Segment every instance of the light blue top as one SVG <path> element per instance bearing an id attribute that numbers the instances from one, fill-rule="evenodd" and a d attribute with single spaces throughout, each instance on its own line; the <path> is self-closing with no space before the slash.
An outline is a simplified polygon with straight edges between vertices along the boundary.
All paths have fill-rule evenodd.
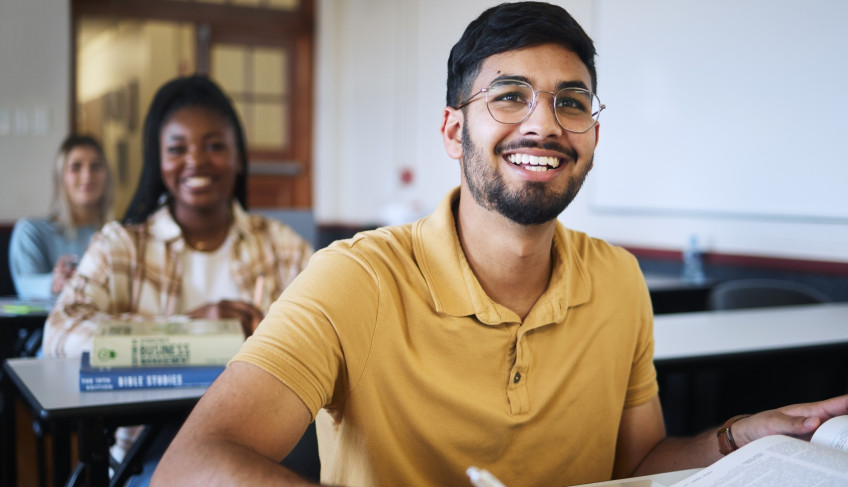
<path id="1" fill-rule="evenodd" d="M 63 232 L 58 223 L 49 219 L 35 219 L 21 218 L 16 222 L 11 235 L 9 247 L 9 268 L 18 296 L 24 298 L 54 298 L 51 288 L 53 278 L 52 274 L 53 268 L 60 256 L 71 253 L 81 259 L 92 236 L 97 231 L 94 226 L 77 227 L 76 238 L 71 240 Z"/>

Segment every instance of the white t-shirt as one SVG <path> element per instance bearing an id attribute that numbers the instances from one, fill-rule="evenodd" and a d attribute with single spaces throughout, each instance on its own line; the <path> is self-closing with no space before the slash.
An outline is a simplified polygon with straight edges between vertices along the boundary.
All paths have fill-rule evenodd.
<path id="1" fill-rule="evenodd" d="M 214 303 L 224 299 L 235 300 L 242 300 L 237 286 L 233 279 L 230 267 L 231 248 L 233 244 L 232 233 L 219 248 L 211 252 L 202 252 L 187 247 L 183 255 L 183 275 L 181 308 L 180 313 L 187 313 L 207 304 Z"/>

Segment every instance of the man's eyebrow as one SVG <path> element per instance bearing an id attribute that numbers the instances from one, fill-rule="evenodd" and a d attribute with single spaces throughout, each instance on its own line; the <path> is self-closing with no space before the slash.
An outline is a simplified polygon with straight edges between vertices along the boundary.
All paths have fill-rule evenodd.
<path id="1" fill-rule="evenodd" d="M 569 81 L 562 81 L 557 84 L 556 91 L 566 88 L 579 88 L 589 90 L 586 84 L 581 80 L 571 80 Z M 522 81 L 532 85 L 529 78 L 525 76 L 509 74 L 503 74 L 491 80 L 491 83 L 506 80 L 511 80 Z"/>
<path id="2" fill-rule="evenodd" d="M 531 84 L 529 79 L 527 77 L 519 75 L 502 74 L 491 81 L 491 83 L 506 80 L 511 80 L 522 81 L 526 83 Z"/>
<path id="3" fill-rule="evenodd" d="M 573 81 L 566 81 L 560 82 L 557 86 L 557 90 L 568 88 L 579 88 L 589 90 L 587 86 L 583 81 L 579 80 L 575 80 Z"/>

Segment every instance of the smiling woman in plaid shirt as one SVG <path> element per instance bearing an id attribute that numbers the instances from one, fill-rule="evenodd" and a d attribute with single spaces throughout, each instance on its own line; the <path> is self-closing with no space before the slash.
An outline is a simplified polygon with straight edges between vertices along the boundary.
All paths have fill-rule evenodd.
<path id="1" fill-rule="evenodd" d="M 91 346 L 91 338 L 99 323 L 107 321 L 148 319 L 157 317 L 238 318 L 249 336 L 267 309 L 306 264 L 313 251 L 309 244 L 285 224 L 246 213 L 246 144 L 240 121 L 226 95 L 207 77 L 193 76 L 175 79 L 159 89 L 151 105 L 144 125 L 144 166 L 138 187 L 123 221 L 109 223 L 93 239 L 78 267 L 76 276 L 67 284 L 45 326 L 44 355 L 77 357 Z"/>

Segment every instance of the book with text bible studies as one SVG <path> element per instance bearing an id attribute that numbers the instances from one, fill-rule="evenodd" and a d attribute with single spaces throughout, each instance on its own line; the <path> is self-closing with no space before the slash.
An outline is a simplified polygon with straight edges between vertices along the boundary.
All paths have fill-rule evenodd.
<path id="1" fill-rule="evenodd" d="M 786 436 L 778 435 L 761 438 L 744 446 L 682 481 L 675 483 L 671 487 L 703 487 L 735 485 L 740 487 L 807 486 L 837 486 L 848 485 L 848 415 L 833 417 L 820 426 L 809 442 Z"/>
<path id="2" fill-rule="evenodd" d="M 208 387 L 222 373 L 227 365 L 173 366 L 149 367 L 97 367 L 90 365 L 90 352 L 83 352 L 80 365 L 79 383 L 80 391 L 106 391 L 140 389 L 168 388 L 183 387 Z"/>
<path id="3" fill-rule="evenodd" d="M 98 330 L 93 337 L 91 360 L 91 365 L 97 367 L 143 367 L 205 365 L 224 365 L 234 356 L 244 341 L 244 334 L 239 320 L 220 320 L 190 319 L 185 320 L 125 322 L 112 322 L 99 325 Z"/>

